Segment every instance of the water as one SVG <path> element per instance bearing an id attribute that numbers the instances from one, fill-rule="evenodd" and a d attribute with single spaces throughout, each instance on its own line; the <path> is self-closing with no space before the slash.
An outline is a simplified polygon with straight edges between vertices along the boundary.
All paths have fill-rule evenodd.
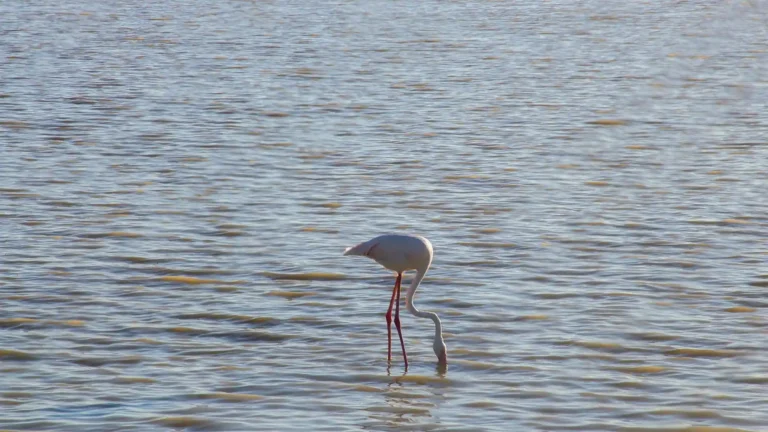
<path id="1" fill-rule="evenodd" d="M 80 2 L 5 1 L 0 4 L 0 237 L 0 428 L 16 430 L 327 430 L 768 431 L 767 243 L 768 5 L 764 2 L 369 2 Z M 432 323 L 404 312 L 402 320 L 411 364 L 406 374 L 396 344 L 393 364 L 387 367 L 385 313 L 394 277 L 371 261 L 341 256 L 344 248 L 389 230 L 424 234 L 435 244 L 435 261 L 417 296 L 419 307 L 442 316 L 449 353 L 448 370 L 438 370 L 431 347 Z"/>

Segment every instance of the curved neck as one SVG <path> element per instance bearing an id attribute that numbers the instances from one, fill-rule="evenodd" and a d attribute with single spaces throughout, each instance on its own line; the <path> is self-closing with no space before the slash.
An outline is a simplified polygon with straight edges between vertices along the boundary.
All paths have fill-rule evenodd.
<path id="1" fill-rule="evenodd" d="M 413 305 L 413 299 L 415 292 L 426 273 L 429 267 L 428 265 L 425 269 L 418 269 L 410 285 L 406 295 L 406 305 L 408 310 L 414 315 L 421 318 L 429 318 L 435 323 L 435 343 L 439 342 L 444 345 L 442 334 L 442 326 L 440 320 L 436 313 L 425 311 L 420 311 Z"/>

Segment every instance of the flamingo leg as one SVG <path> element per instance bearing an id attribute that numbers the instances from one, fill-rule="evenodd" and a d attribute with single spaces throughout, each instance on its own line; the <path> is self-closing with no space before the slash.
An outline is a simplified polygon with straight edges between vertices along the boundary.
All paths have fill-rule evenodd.
<path id="1" fill-rule="evenodd" d="M 401 280 L 401 274 L 399 274 L 396 283 L 396 289 L 397 293 L 396 297 L 394 322 L 397 329 L 400 342 L 404 359 L 405 368 L 407 369 L 408 363 L 406 351 L 402 334 L 399 313 L 400 304 Z"/>
<path id="2" fill-rule="evenodd" d="M 398 273 L 398 274 L 393 290 L 392 296 L 390 301 L 388 310 L 385 316 L 387 322 L 388 344 L 388 361 L 391 362 L 391 332 L 392 314 L 392 310 L 396 294 L 400 291 L 398 290 L 401 280 L 402 274 Z"/>

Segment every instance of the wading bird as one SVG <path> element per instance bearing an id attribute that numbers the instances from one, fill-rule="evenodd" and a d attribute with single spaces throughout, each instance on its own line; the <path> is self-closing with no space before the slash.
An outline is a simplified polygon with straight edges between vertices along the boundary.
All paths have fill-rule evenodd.
<path id="1" fill-rule="evenodd" d="M 406 369 L 408 362 L 402 334 L 399 316 L 400 288 L 403 272 L 409 270 L 416 270 L 416 274 L 411 283 L 406 295 L 406 306 L 413 315 L 423 318 L 429 318 L 435 323 L 435 332 L 433 348 L 440 365 L 445 365 L 447 361 L 447 351 L 442 335 L 442 328 L 440 320 L 436 313 L 417 310 L 413 303 L 413 299 L 416 290 L 430 267 L 433 255 L 433 249 L 431 243 L 424 237 L 412 235 L 389 234 L 380 236 L 346 249 L 343 255 L 357 255 L 371 258 L 384 267 L 397 273 L 395 284 L 386 317 L 388 338 L 388 361 L 391 361 L 391 332 L 392 312 L 393 304 L 395 308 L 394 322 L 397 329 L 401 345 Z"/>

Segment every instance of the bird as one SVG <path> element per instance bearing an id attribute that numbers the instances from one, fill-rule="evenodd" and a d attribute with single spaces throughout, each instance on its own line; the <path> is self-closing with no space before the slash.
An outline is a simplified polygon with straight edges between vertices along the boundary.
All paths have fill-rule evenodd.
<path id="1" fill-rule="evenodd" d="M 395 308 L 394 319 L 401 345 L 406 371 L 408 367 L 408 361 L 399 318 L 400 288 L 403 272 L 414 269 L 416 273 L 406 293 L 406 308 L 417 317 L 431 319 L 435 325 L 435 331 L 433 349 L 441 366 L 447 365 L 447 350 L 442 333 L 442 325 L 438 315 L 432 312 L 418 310 L 414 305 L 413 300 L 416 290 L 430 267 L 433 256 L 433 247 L 429 240 L 419 235 L 399 234 L 384 234 L 346 249 L 343 256 L 362 256 L 372 259 L 387 269 L 397 273 L 392 295 L 386 315 L 388 340 L 388 361 L 391 362 L 391 332 L 392 312 L 393 304 Z"/>

